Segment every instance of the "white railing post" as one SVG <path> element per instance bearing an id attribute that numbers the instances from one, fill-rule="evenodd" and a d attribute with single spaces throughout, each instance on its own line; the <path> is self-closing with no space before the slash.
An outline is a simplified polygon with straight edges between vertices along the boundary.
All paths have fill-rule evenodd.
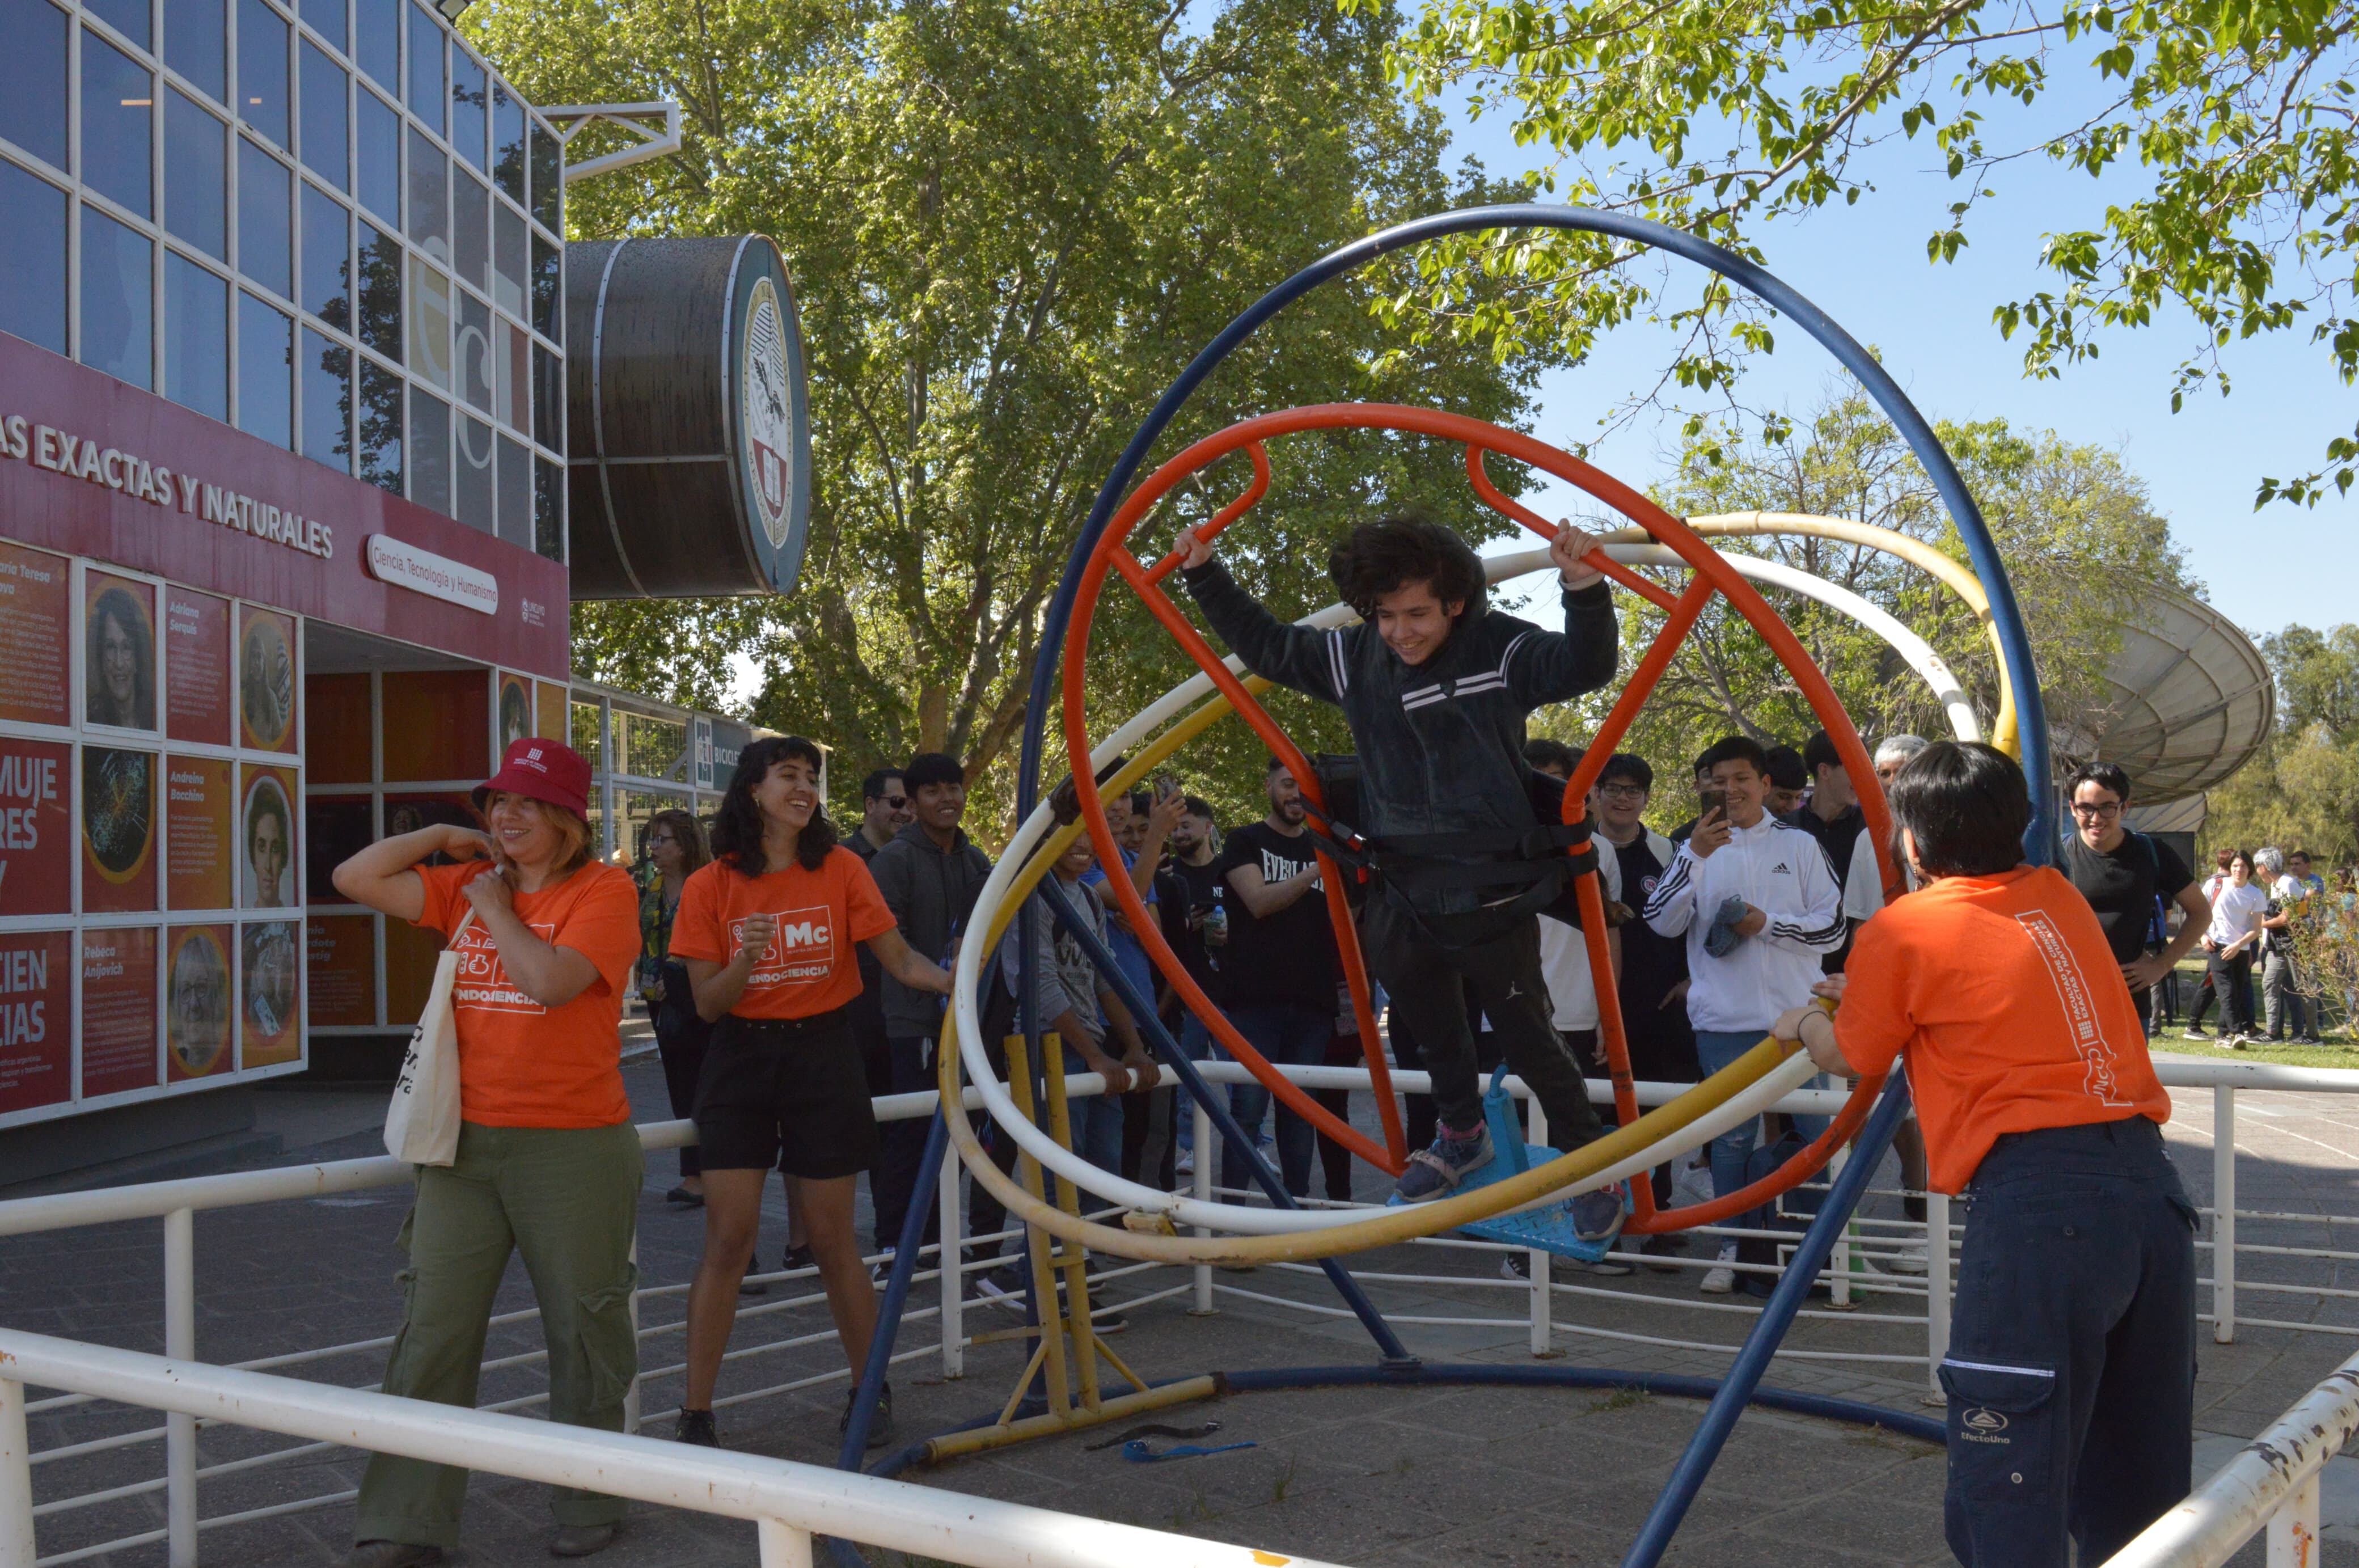
<path id="1" fill-rule="evenodd" d="M 937 1209 L 940 1295 L 941 1368 L 944 1378 L 962 1377 L 964 1338 L 962 1319 L 964 1267 L 962 1222 L 960 1205 L 960 1174 L 962 1168 L 956 1147 L 946 1143 L 938 1178 Z"/>
<path id="2" fill-rule="evenodd" d="M 170 1568 L 195 1568 L 198 1561 L 196 1423 L 193 1415 L 175 1411 L 166 1416 L 166 1469 L 168 1555 Z M 193 1266 L 193 1209 L 179 1208 L 164 1215 L 165 1312 L 165 1354 L 170 1360 L 186 1363 L 196 1359 Z"/>
<path id="3" fill-rule="evenodd" d="M 1929 1190 L 1926 1195 L 1927 1224 L 1928 1377 L 1930 1388 L 1938 1396 L 1942 1391 L 1938 1369 L 1948 1350 L 1951 1328 L 1950 1198 L 1944 1193 Z"/>
<path id="4" fill-rule="evenodd" d="M 36 1554 L 26 1392 L 23 1383 L 0 1377 L 0 1568 L 34 1568 Z"/>
<path id="5" fill-rule="evenodd" d="M 2234 1088 L 2223 1083 L 2214 1086 L 2213 1096 L 2212 1251 L 2214 1340 L 2219 1344 L 2234 1344 L 2235 1333 L 2235 1283 L 2236 1186 L 2234 1137 Z"/>
<path id="6" fill-rule="evenodd" d="M 629 1298 L 628 1310 L 634 1349 L 634 1371 L 625 1394 L 623 1432 L 636 1434 L 640 1429 L 641 1406 L 641 1387 L 639 1345 L 640 1303 L 636 1274 L 638 1255 L 637 1239 L 635 1230 L 629 1252 L 629 1259 L 634 1270 L 634 1288 Z"/>
<path id="7" fill-rule="evenodd" d="M 1213 1196 L 1213 1171 L 1219 1161 L 1220 1141 L 1208 1108 L 1191 1102 L 1195 1126 L 1195 1164 L 1192 1178 L 1193 1196 L 1199 1201 L 1210 1203 Z M 1203 1315 L 1214 1312 L 1212 1269 L 1209 1264 L 1198 1264 L 1194 1269 L 1193 1315 Z M 1195 1235 L 1207 1237 L 1213 1233 L 1207 1227 L 1196 1227 Z"/>
<path id="8" fill-rule="evenodd" d="M 813 1539 L 810 1532 L 794 1528 L 780 1520 L 766 1518 L 756 1521 L 760 1568 L 813 1568 Z"/>
<path id="9" fill-rule="evenodd" d="M 1832 1306 L 1842 1307 L 1851 1305 L 1852 1237 L 1855 1230 L 1854 1223 L 1847 1217 L 1843 1229 L 1837 1236 L 1831 1256 L 1830 1300 Z M 1850 1145 L 1836 1148 L 1825 1170 L 1825 1179 L 1831 1188 L 1840 1176 L 1852 1153 Z"/>
<path id="10" fill-rule="evenodd" d="M 2320 1474 L 2314 1471 L 2299 1485 L 2269 1519 L 2265 1529 L 2267 1568 L 2319 1568 L 2320 1513 Z"/>

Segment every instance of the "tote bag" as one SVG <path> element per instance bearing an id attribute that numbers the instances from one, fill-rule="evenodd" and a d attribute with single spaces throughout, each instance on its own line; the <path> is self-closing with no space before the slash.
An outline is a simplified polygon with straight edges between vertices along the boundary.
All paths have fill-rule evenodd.
<path id="1" fill-rule="evenodd" d="M 475 919 L 472 909 L 452 934 L 451 942 L 440 954 L 425 1007 L 415 1028 L 390 1102 L 385 1127 L 385 1143 L 391 1156 L 414 1165 L 448 1167 L 454 1163 L 462 1116 L 460 1066 L 453 1006 L 458 937 Z"/>

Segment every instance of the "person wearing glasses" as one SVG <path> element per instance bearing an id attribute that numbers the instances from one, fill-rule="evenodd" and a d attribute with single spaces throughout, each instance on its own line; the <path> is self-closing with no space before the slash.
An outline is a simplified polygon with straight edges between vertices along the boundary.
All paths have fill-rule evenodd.
<path id="1" fill-rule="evenodd" d="M 862 783 L 862 826 L 847 837 L 843 844 L 874 870 L 875 855 L 915 820 L 915 811 L 902 769 L 884 767 L 869 773 Z M 864 946 L 857 953 L 864 990 L 851 1004 L 850 1021 L 854 1040 L 860 1048 L 871 1096 L 881 1096 L 894 1093 L 892 1051 L 884 1011 L 884 975 L 874 955 Z M 788 1270 L 810 1265 L 810 1260 L 803 1245 L 792 1244 L 784 1265 Z M 872 1236 L 873 1247 L 879 1252 L 892 1246 L 897 1236 L 897 1226 L 892 1236 L 879 1231 Z M 894 1124 L 879 1129 L 886 1145 L 890 1147 L 907 1124 Z M 875 1173 L 872 1172 L 872 1211 L 888 1207 L 874 1203 Z"/>
<path id="2" fill-rule="evenodd" d="M 2124 769 L 2113 763 L 2093 762 L 2081 767 L 2066 783 L 2074 832 L 2065 842 L 2062 870 L 2097 915 L 2120 973 L 2142 1019 L 2151 1018 L 2150 989 L 2173 970 L 2203 933 L 2211 920 L 2211 905 L 2183 860 L 2168 843 L 2122 825 L 2133 788 Z M 2166 906 L 2174 902 L 2185 917 L 2177 933 L 2150 953 L 2147 950 L 2158 926 L 2167 926 Z"/>

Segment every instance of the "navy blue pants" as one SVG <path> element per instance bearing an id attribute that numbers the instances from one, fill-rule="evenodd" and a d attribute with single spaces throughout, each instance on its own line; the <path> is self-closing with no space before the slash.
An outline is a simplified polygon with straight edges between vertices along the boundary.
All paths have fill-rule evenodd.
<path id="1" fill-rule="evenodd" d="M 1965 1568 L 2068 1568 L 2068 1541 L 2078 1541 L 2082 1563 L 2103 1563 L 2190 1491 L 2195 1348 L 2193 1234 L 2197 1220 L 2152 1121 L 2138 1116 L 2123 1121 L 2008 1135 L 2000 1138 L 1972 1179 L 1950 1347 L 1939 1373 L 1948 1398 L 1947 1542 Z"/>

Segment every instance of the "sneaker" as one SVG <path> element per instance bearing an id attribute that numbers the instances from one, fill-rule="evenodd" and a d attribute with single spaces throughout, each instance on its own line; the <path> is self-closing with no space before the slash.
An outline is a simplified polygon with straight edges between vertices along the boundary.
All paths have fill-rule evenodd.
<path id="1" fill-rule="evenodd" d="M 2295 1036 L 2293 1043 L 2300 1045 L 2314 1046 L 2325 1044 L 2323 1038 L 2314 1032 Z"/>
<path id="2" fill-rule="evenodd" d="M 620 1522 L 612 1522 L 592 1526 L 565 1526 L 557 1530 L 551 1539 L 549 1549 L 550 1555 L 564 1558 L 585 1557 L 598 1553 L 613 1544 L 622 1531 Z"/>
<path id="3" fill-rule="evenodd" d="M 2184 1033 L 2182 1038 L 2190 1040 L 2204 1040 L 2210 1038 L 2200 1027 L 2190 1026 Z"/>
<path id="4" fill-rule="evenodd" d="M 816 1269 L 815 1254 L 810 1245 L 789 1247 L 782 1257 L 781 1269 L 790 1272 Z"/>
<path id="5" fill-rule="evenodd" d="M 1644 1237 L 1638 1249 L 1647 1269 L 1655 1272 L 1674 1273 L 1679 1271 L 1679 1264 L 1668 1260 L 1670 1257 L 1686 1253 L 1690 1248 L 1689 1237 L 1680 1233 L 1662 1233 Z"/>
<path id="6" fill-rule="evenodd" d="M 970 1291 L 975 1298 L 987 1303 L 1020 1313 L 1024 1310 L 1026 1287 L 1020 1266 L 1015 1263 L 1006 1263 L 985 1273 L 969 1276 Z"/>
<path id="7" fill-rule="evenodd" d="M 1886 1272 L 1897 1275 L 1922 1276 L 1929 1272 L 1929 1254 L 1927 1242 L 1920 1240 L 1902 1241 L 1896 1256 L 1885 1261 L 1883 1266 Z"/>
<path id="8" fill-rule="evenodd" d="M 1625 1218 L 1622 1190 L 1618 1185 L 1602 1191 L 1582 1194 L 1572 1200 L 1571 1208 L 1576 1236 L 1583 1242 L 1610 1244 L 1619 1235 Z"/>
<path id="9" fill-rule="evenodd" d="M 1396 1194 L 1403 1203 L 1415 1203 L 1436 1200 L 1452 1192 L 1465 1176 L 1481 1169 L 1494 1159 L 1494 1146 L 1486 1125 L 1466 1137 L 1451 1137 L 1444 1130 L 1429 1149 L 1416 1151 L 1397 1185 Z"/>
<path id="10" fill-rule="evenodd" d="M 1195 1160 L 1193 1149 L 1181 1151 L 1177 1157 L 1174 1169 L 1176 1176 L 1192 1177 L 1195 1171 Z"/>
<path id="11" fill-rule="evenodd" d="M 1717 1256 L 1716 1265 L 1704 1275 L 1700 1287 L 1702 1293 L 1717 1295 L 1732 1294 L 1735 1288 L 1735 1274 L 1732 1266 L 1737 1258 L 1736 1246 L 1734 1242 L 1723 1244 Z"/>
<path id="12" fill-rule="evenodd" d="M 422 1568 L 445 1562 L 443 1549 L 429 1545 L 382 1541 L 357 1542 L 353 1552 L 343 1560 L 342 1568 Z"/>
<path id="13" fill-rule="evenodd" d="M 893 1394 L 891 1384 L 887 1381 L 881 1387 L 875 1410 L 872 1417 L 865 1445 L 870 1450 L 889 1444 L 894 1435 Z M 849 1432 L 853 1409 L 860 1394 L 856 1386 L 848 1392 L 844 1412 L 839 1421 L 839 1433 Z"/>
<path id="14" fill-rule="evenodd" d="M 872 1286 L 880 1290 L 886 1288 L 895 1267 L 897 1249 L 888 1247 L 884 1250 L 875 1263 L 869 1269 Z"/>
<path id="15" fill-rule="evenodd" d="M 693 1410 L 682 1408 L 674 1435 L 675 1441 L 692 1445 L 719 1448 L 714 1415 L 711 1410 Z"/>

